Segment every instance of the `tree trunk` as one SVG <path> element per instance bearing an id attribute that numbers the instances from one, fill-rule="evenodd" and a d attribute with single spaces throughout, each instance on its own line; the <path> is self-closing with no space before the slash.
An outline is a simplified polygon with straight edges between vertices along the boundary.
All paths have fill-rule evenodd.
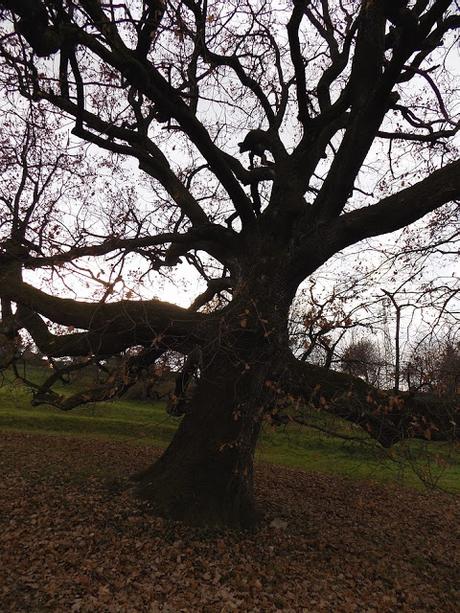
<path id="1" fill-rule="evenodd" d="M 253 463 L 256 444 L 265 407 L 269 401 L 271 393 L 266 383 L 269 370 L 273 365 L 273 352 L 265 348 L 258 351 L 252 350 L 251 355 L 243 356 L 220 350 L 205 357 L 203 371 L 187 412 L 180 425 L 170 445 L 158 461 L 138 476 L 138 493 L 151 502 L 156 512 L 174 519 L 179 519 L 195 525 L 223 525 L 246 528 L 256 523 L 257 517 L 253 485 Z"/>
<path id="2" fill-rule="evenodd" d="M 275 372 L 282 369 L 282 360 L 288 348 L 288 314 L 295 288 L 287 288 L 283 276 L 277 273 L 281 262 L 267 263 L 253 253 L 248 258 L 247 269 L 233 295 L 232 303 L 217 322 L 218 328 L 211 346 L 202 348 L 201 375 L 188 409 L 170 445 L 159 460 L 139 476 L 138 494 L 150 501 L 158 513 L 193 524 L 230 526 L 247 528 L 257 522 L 257 515 L 253 485 L 253 470 L 254 454 L 263 416 L 273 400 L 274 392 L 269 382 Z"/>

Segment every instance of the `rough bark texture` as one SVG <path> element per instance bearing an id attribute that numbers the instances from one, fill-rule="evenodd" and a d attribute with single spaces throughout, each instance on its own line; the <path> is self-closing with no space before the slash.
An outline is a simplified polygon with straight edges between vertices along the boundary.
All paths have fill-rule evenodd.
<path id="1" fill-rule="evenodd" d="M 170 517 L 184 519 L 193 524 L 224 525 L 249 528 L 257 519 L 253 487 L 253 464 L 255 448 L 269 391 L 265 385 L 271 363 L 261 351 L 261 361 L 250 366 L 238 357 L 229 353 L 221 352 L 211 357 L 209 366 L 205 367 L 188 409 L 171 444 L 160 459 L 150 468 L 137 477 L 139 481 L 138 493 L 149 500 L 157 511 Z"/>
<path id="2" fill-rule="evenodd" d="M 287 307 L 290 299 L 288 291 L 274 282 L 268 285 L 270 300 L 267 294 L 267 283 L 260 284 L 260 277 L 250 276 L 240 284 L 241 290 L 221 321 L 221 334 L 203 354 L 199 381 L 185 415 L 173 440 L 161 458 L 151 467 L 137 477 L 139 494 L 150 501 L 157 512 L 195 524 L 224 525 L 247 528 L 255 524 L 258 515 L 255 503 L 253 487 L 253 468 L 254 454 L 262 420 L 274 397 L 274 390 L 267 384 L 273 372 L 281 369 L 280 358 L 285 354 L 287 345 Z"/>

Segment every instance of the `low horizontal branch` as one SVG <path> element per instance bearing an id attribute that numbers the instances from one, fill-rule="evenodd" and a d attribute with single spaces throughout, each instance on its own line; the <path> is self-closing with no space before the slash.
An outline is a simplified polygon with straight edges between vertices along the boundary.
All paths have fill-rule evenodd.
<path id="1" fill-rule="evenodd" d="M 15 274 L 9 275 L 4 272 L 0 277 L 0 296 L 38 313 L 55 323 L 91 332 L 95 338 L 106 344 L 118 345 L 145 345 L 151 343 L 154 338 L 167 337 L 194 343 L 202 343 L 207 337 L 206 329 L 208 324 L 212 325 L 212 317 L 201 313 L 196 313 L 169 303 L 156 300 L 132 301 L 126 300 L 110 303 L 91 303 L 53 296 L 19 280 Z M 78 337 L 73 339 L 83 346 L 88 343 L 88 338 Z M 45 338 L 43 331 L 41 336 Z"/>
<path id="2" fill-rule="evenodd" d="M 56 393 L 52 389 L 45 386 L 33 390 L 33 396 L 32 405 L 37 406 L 44 404 L 49 404 L 63 411 L 68 411 L 85 404 L 112 400 L 121 396 L 138 381 L 143 370 L 151 365 L 163 355 L 164 349 L 149 348 L 130 358 L 120 367 L 112 371 L 104 383 L 71 395 L 67 397 Z"/>
<path id="3" fill-rule="evenodd" d="M 458 439 L 459 433 L 457 427 L 460 422 L 460 403 L 447 399 L 440 399 L 427 395 L 402 392 L 396 395 L 390 392 L 379 390 L 361 379 L 339 372 L 302 362 L 292 356 L 286 360 L 285 370 L 278 378 L 280 391 L 301 399 L 313 407 L 358 425 L 383 446 L 388 447 L 406 438 L 418 438 L 442 440 L 451 440 Z"/>

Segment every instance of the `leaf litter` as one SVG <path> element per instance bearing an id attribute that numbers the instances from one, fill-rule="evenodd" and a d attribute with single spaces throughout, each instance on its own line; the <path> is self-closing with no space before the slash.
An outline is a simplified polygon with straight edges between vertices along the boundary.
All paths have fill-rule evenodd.
<path id="1" fill-rule="evenodd" d="M 18 433 L 2 433 L 0 444 L 0 464 L 2 479 L 0 502 L 0 610 L 4 613 L 55 611 L 61 613 L 157 613 L 254 611 L 376 613 L 411 611 L 455 612 L 460 601 L 459 550 L 460 500 L 440 493 L 428 493 L 261 464 L 256 469 L 256 485 L 259 504 L 265 515 L 258 530 L 250 533 L 192 528 L 151 515 L 147 506 L 132 496 L 127 477 L 148 465 L 159 451 L 126 443 Z"/>

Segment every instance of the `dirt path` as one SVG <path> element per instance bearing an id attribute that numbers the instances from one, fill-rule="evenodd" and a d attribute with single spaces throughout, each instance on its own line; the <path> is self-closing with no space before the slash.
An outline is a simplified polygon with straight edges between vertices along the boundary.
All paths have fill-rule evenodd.
<path id="1" fill-rule="evenodd" d="M 153 516 L 121 486 L 126 476 L 149 464 L 153 450 L 120 443 L 7 433 L 0 433 L 0 465 L 2 472 L 0 507 L 0 609 L 3 613 L 37 611 L 105 613 L 164 612 L 290 611 L 367 612 L 413 611 L 454 612 L 460 599 L 459 552 L 457 543 L 460 514 L 460 501 L 442 495 L 424 494 L 269 466 L 259 468 L 257 478 L 259 500 L 267 513 L 259 531 L 252 534 L 192 530 Z"/>

